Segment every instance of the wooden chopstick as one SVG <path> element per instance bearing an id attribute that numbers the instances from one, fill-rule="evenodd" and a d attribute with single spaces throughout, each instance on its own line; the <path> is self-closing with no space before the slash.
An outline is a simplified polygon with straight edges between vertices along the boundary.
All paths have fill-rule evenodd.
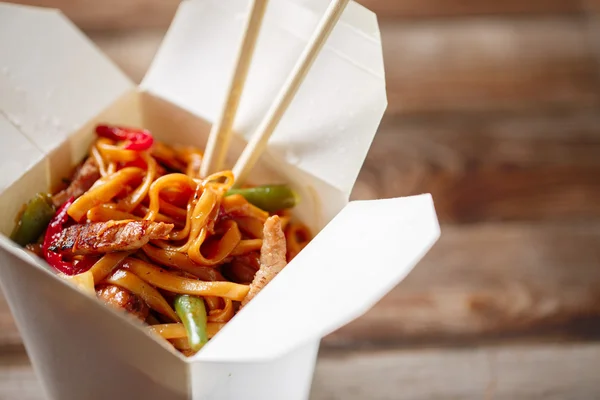
<path id="1" fill-rule="evenodd" d="M 230 144 L 232 129 L 235 118 L 254 52 L 267 5 L 269 0 L 253 0 L 250 7 L 250 12 L 246 21 L 244 32 L 230 84 L 220 116 L 213 125 L 209 137 L 200 170 L 200 176 L 204 177 L 221 170 Z"/>
<path id="2" fill-rule="evenodd" d="M 249 173 L 260 157 L 266 146 L 271 136 L 297 92 L 317 56 L 343 12 L 349 0 L 333 0 L 326 11 L 296 64 L 270 108 L 242 153 L 233 169 L 235 180 L 234 186 L 238 187 L 243 184 Z"/>

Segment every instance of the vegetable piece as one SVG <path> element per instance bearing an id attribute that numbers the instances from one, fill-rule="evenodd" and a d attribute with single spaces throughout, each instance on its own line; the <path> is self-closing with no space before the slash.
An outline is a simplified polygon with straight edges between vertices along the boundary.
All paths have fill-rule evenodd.
<path id="1" fill-rule="evenodd" d="M 71 276 L 88 271 L 96 261 L 95 259 L 86 258 L 79 261 L 71 262 L 63 261 L 63 255 L 50 250 L 54 240 L 59 237 L 63 229 L 69 218 L 67 211 L 74 201 L 74 197 L 70 197 L 59 209 L 49 223 L 46 232 L 43 245 L 44 257 L 48 264 L 64 274 Z"/>
<path id="2" fill-rule="evenodd" d="M 191 350 L 196 351 L 200 350 L 208 340 L 207 327 L 207 313 L 203 299 L 198 297 L 187 295 L 178 295 L 175 299 L 174 303 L 176 312 L 181 319 L 186 331 Z"/>
<path id="3" fill-rule="evenodd" d="M 42 193 L 38 193 L 28 202 L 24 211 L 21 215 L 17 224 L 11 235 L 11 239 L 20 245 L 24 246 L 30 243 L 37 241 L 42 234 L 48 224 L 52 219 L 55 213 L 55 210 L 52 205 L 52 197 L 48 194 Z"/>
<path id="4" fill-rule="evenodd" d="M 154 141 L 152 135 L 148 130 L 125 127 L 119 127 L 104 125 L 98 125 L 96 128 L 96 132 L 98 136 L 118 141 L 123 141 L 127 142 L 125 146 L 126 150 L 142 151 L 147 150 L 151 147 Z"/>
<path id="5" fill-rule="evenodd" d="M 226 196 L 237 194 L 242 195 L 247 201 L 263 210 L 270 212 L 273 212 L 294 207 L 298 202 L 298 196 L 288 185 L 265 185 L 251 188 L 231 189 L 227 192 Z"/>

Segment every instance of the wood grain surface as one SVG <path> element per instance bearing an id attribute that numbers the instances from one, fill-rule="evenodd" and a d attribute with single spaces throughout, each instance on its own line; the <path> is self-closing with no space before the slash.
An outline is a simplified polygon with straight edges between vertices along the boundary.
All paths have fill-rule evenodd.
<path id="1" fill-rule="evenodd" d="M 431 192 L 436 202 L 436 207 L 440 221 L 466 223 L 496 220 L 529 221 L 587 220 L 600 217 L 600 115 L 596 110 L 508 115 L 499 113 L 471 115 L 459 114 L 418 117 L 386 117 L 374 141 L 353 193 L 353 198 L 362 199 L 402 196 Z"/>
<path id="2" fill-rule="evenodd" d="M 585 9 L 585 4 L 577 0 L 507 0 L 503 1 L 487 0 L 359 0 L 357 1 L 386 19 L 417 19 L 451 17 L 463 18 L 467 16 L 506 16 L 568 14 L 577 14 Z"/>
<path id="3" fill-rule="evenodd" d="M 600 344 L 573 344 L 565 346 L 548 344 L 527 346 L 513 345 L 474 348 L 461 350 L 439 349 L 404 351 L 389 351 L 372 353 L 358 352 L 332 357 L 322 354 L 315 373 L 312 400 L 361 400 L 366 399 L 389 400 L 407 399 L 414 400 L 522 400 L 579 400 L 596 399 L 600 390 L 600 382 L 597 378 L 597 369 L 600 364 Z"/>
<path id="4" fill-rule="evenodd" d="M 598 67 L 596 58 L 588 38 L 589 26 L 578 17 L 564 18 L 504 19 L 478 18 L 466 20 L 420 21 L 405 24 L 389 22 L 382 25 L 382 33 L 389 99 L 389 112 L 399 114 L 467 111 L 514 111 L 565 108 L 578 108 L 598 105 Z"/>
<path id="5" fill-rule="evenodd" d="M 343 354 L 321 354 L 316 367 L 311 400 L 396 400 L 400 399 L 421 400 L 513 400 L 518 399 L 541 400 L 593 400 L 600 391 L 600 382 L 597 378 L 600 356 L 600 344 L 581 344 L 561 345 L 545 344 L 530 346 L 510 345 L 490 346 L 468 349 L 389 350 L 384 352 L 354 352 Z M 25 355 L 21 353 L 9 353 L 0 359 L 0 400 L 44 400 L 42 390 Z"/>
<path id="6" fill-rule="evenodd" d="M 331 347 L 351 348 L 358 346 L 377 346 L 381 344 L 411 346 L 415 344 L 434 345 L 438 343 L 460 344 L 471 343 L 488 338 L 514 337 L 523 334 L 534 334 L 540 338 L 545 335 L 577 338 L 596 337 L 600 331 L 600 233 L 600 224 L 512 224 L 501 223 L 464 226 L 443 226 L 440 240 L 410 275 L 367 314 L 329 336 L 324 343 Z"/>
<path id="7" fill-rule="evenodd" d="M 397 18 L 406 19 L 440 17 L 458 17 L 484 15 L 529 15 L 578 14 L 585 8 L 583 2 L 578 0 L 506 0 L 501 2 L 493 0 L 359 0 L 357 1 L 376 13 L 381 19 L 392 19 Z M 181 0 L 105 0 L 101 1 L 85 0 L 9 0 L 9 2 L 39 6 L 59 8 L 79 26 L 87 30 L 121 30 L 147 28 L 166 28 L 170 23 Z"/>
<path id="8" fill-rule="evenodd" d="M 432 192 L 442 227 L 442 238 L 408 278 L 361 318 L 324 339 L 314 383 L 312 399 L 437 399 L 529 399 L 584 400 L 600 398 L 600 384 L 596 375 L 600 365 L 600 107 L 600 0 L 575 0 L 361 0 L 363 4 L 379 13 L 385 60 L 389 106 L 353 193 L 353 199 L 369 199 Z M 62 8 L 132 79 L 140 82 L 176 9 L 179 0 L 26 0 L 18 2 Z M 40 387 L 31 370 L 8 308 L 0 295 L 0 399 L 42 399 Z"/>

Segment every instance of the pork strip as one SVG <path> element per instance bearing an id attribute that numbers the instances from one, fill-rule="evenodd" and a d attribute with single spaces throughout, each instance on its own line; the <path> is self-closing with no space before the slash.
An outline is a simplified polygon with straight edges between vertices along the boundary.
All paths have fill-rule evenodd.
<path id="1" fill-rule="evenodd" d="M 160 239 L 167 239 L 174 225 L 160 222 L 125 220 L 101 222 L 74 225 L 64 229 L 54 241 L 50 247 L 52 251 L 75 255 L 97 254 L 121 251 L 132 251 L 140 248 L 151 240 Z"/>
<path id="2" fill-rule="evenodd" d="M 127 290 L 114 285 L 103 285 L 96 288 L 96 296 L 111 306 L 129 313 L 136 317 L 142 321 L 145 321 L 150 311 L 148 305 L 138 296 Z"/>
<path id="3" fill-rule="evenodd" d="M 88 157 L 86 160 L 76 172 L 72 181 L 68 187 L 60 192 L 53 196 L 52 200 L 54 205 L 58 208 L 63 204 L 71 197 L 78 198 L 88 190 L 101 176 L 99 168 L 96 162 L 92 157 Z"/>
<path id="4" fill-rule="evenodd" d="M 249 292 L 242 301 L 241 306 L 243 307 L 257 295 L 286 265 L 286 240 L 283 232 L 280 218 L 276 215 L 268 218 L 265 222 L 263 230 L 263 243 L 261 248 L 260 261 L 260 267 L 255 276 L 250 286 Z"/>

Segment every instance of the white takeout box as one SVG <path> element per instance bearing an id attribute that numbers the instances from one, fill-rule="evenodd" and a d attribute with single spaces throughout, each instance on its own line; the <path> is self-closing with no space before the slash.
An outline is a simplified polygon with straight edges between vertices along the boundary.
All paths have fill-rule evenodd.
<path id="1" fill-rule="evenodd" d="M 290 265 L 193 358 L 185 358 L 163 341 L 148 334 L 142 324 L 106 306 L 56 277 L 46 263 L 28 254 L 8 239 L 20 206 L 37 192 L 51 189 L 81 161 L 94 137 L 93 128 L 97 122 L 148 127 L 159 140 L 203 146 L 224 98 L 248 6 L 247 0 L 183 1 L 150 70 L 138 88 L 102 54 L 59 11 L 0 4 L 0 207 L 4 216 L 0 222 L 0 281 L 36 372 L 50 398 L 63 400 L 100 399 L 300 399 L 308 398 L 320 339 L 365 312 L 407 275 L 438 238 L 439 228 L 430 195 L 373 201 L 347 201 L 386 106 L 385 83 L 380 37 L 375 15 L 356 3 L 350 3 L 273 137 L 250 182 L 289 182 L 303 197 L 296 213 L 318 234 Z M 262 118 L 329 2 L 325 0 L 279 0 L 270 2 L 235 126 L 237 137 L 229 165 Z"/>

